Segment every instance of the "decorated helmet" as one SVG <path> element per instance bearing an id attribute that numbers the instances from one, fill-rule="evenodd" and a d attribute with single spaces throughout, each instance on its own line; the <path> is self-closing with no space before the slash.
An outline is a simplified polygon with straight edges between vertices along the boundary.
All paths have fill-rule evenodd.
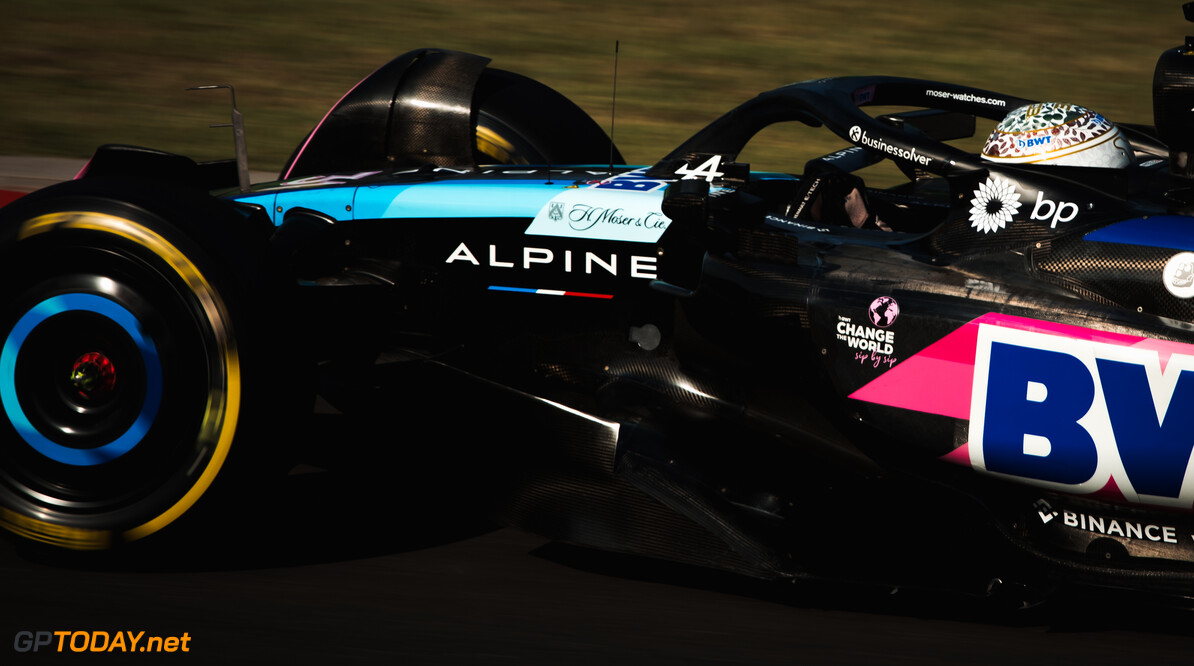
<path id="1" fill-rule="evenodd" d="M 1081 106 L 1056 103 L 1036 103 L 1014 109 L 994 128 L 983 149 L 982 157 L 993 162 L 1050 164 L 1055 165 L 1118 168 L 1132 164 L 1133 151 L 1129 141 L 1116 125 L 1099 114 Z"/>

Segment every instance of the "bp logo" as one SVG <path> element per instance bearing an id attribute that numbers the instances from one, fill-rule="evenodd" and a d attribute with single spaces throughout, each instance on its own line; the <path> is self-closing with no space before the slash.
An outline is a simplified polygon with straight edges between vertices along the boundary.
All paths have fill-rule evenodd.
<path id="1" fill-rule="evenodd" d="M 1021 206 L 1020 196 L 1010 181 L 997 177 L 992 177 L 973 191 L 974 197 L 970 202 L 971 206 L 969 219 L 972 227 L 983 234 L 994 233 L 1006 227 L 1007 223 L 1011 222 Z"/>

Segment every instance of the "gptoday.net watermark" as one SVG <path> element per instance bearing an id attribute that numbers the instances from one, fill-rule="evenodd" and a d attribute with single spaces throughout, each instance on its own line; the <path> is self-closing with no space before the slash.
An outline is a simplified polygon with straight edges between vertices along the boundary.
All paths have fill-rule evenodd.
<path id="1" fill-rule="evenodd" d="M 187 631 L 180 636 L 146 636 L 144 631 L 66 631 L 17 631 L 12 645 L 16 652 L 23 653 L 44 651 L 49 652 L 100 652 L 141 653 L 190 652 L 190 637 Z"/>

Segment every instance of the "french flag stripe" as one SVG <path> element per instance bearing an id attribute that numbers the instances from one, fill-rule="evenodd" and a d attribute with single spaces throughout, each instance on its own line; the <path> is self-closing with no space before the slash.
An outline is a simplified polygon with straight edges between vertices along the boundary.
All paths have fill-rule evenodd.
<path id="1" fill-rule="evenodd" d="M 612 299 L 614 295 L 557 290 L 526 288 L 492 285 L 487 288 L 492 291 L 498 291 L 537 294 L 542 295 L 565 296 L 590 298 L 605 299 Z"/>

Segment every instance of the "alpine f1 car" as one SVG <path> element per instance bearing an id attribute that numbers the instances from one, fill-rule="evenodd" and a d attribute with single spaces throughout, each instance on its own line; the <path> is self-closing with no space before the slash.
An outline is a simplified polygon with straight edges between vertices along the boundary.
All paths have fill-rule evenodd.
<path id="1" fill-rule="evenodd" d="M 780 86 L 731 110 L 651 166 L 627 166 L 602 128 L 557 92 L 466 53 L 426 48 L 400 56 L 359 83 L 311 130 L 273 183 L 248 186 L 241 161 L 203 164 L 150 149 L 105 145 L 76 179 L 23 197 L 0 211 L 4 298 L 0 306 L 0 524 L 21 538 L 70 549 L 106 548 L 152 535 L 191 510 L 284 468 L 316 394 L 345 414 L 373 413 L 390 420 L 394 447 L 440 447 L 485 490 L 485 505 L 505 522 L 561 540 L 772 577 L 840 576 L 897 583 L 945 578 L 983 592 L 993 580 L 1031 587 L 1075 583 L 1194 595 L 1194 42 L 1163 53 L 1155 73 L 1155 124 L 1114 123 L 1091 110 L 939 82 L 887 77 L 832 78 Z M 821 128 L 840 139 L 841 150 L 802 158 L 791 173 L 754 171 L 738 157 L 760 129 L 791 121 Z M 869 188 L 859 170 L 880 162 L 898 166 L 902 183 Z M 957 147 L 977 130 L 994 127 L 981 153 Z M 430 427 L 435 436 L 414 441 L 406 433 Z"/>

